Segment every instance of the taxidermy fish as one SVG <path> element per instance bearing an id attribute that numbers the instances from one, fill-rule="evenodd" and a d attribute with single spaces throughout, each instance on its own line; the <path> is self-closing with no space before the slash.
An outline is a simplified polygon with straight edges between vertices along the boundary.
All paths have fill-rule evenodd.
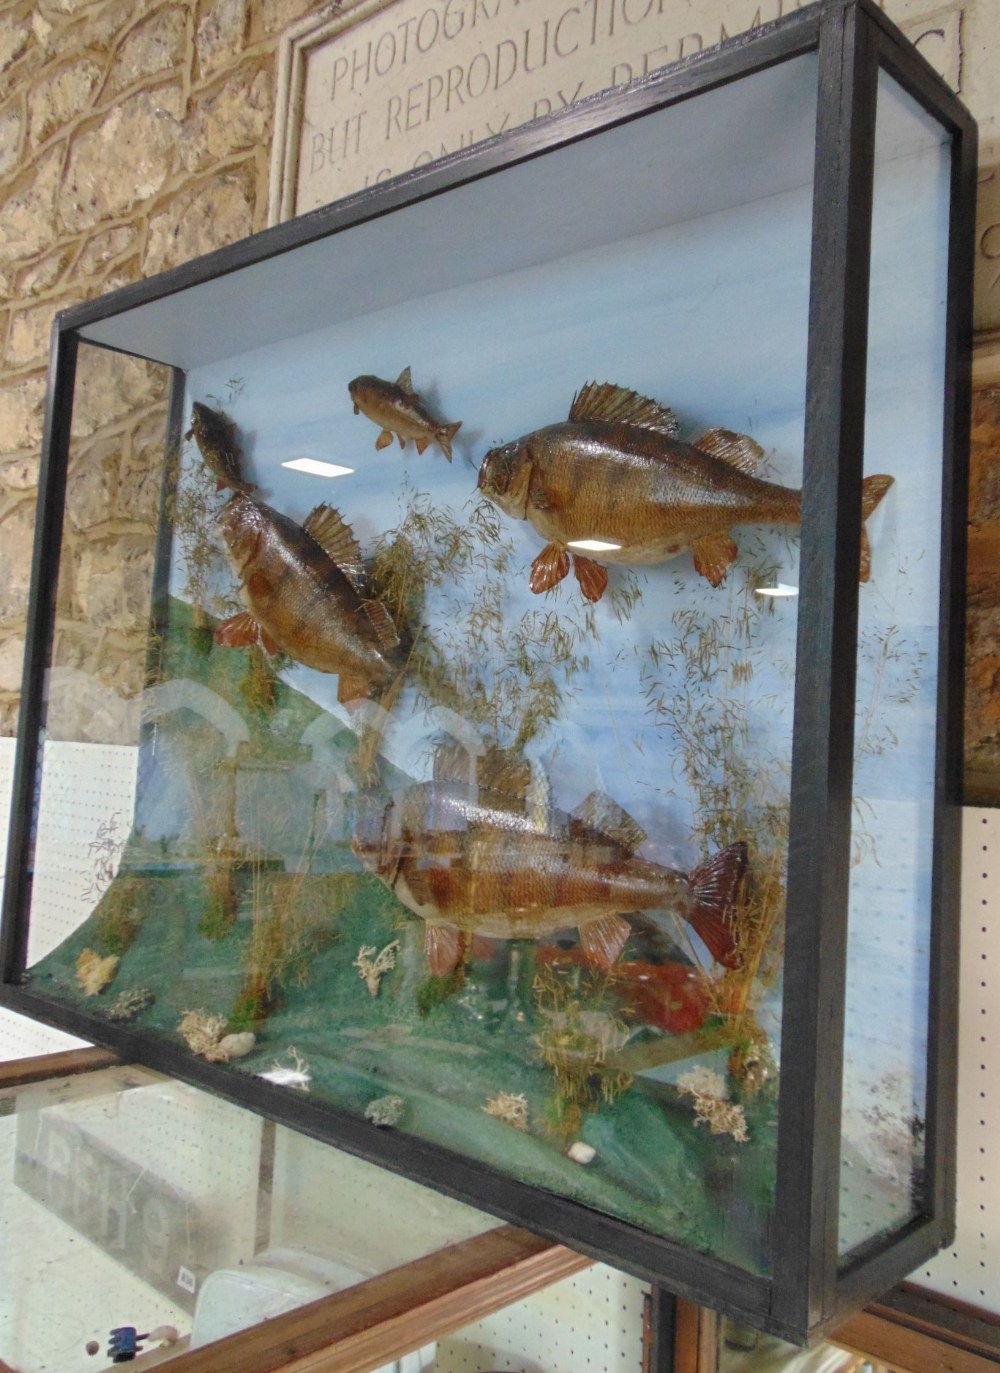
<path id="1" fill-rule="evenodd" d="M 206 465 L 216 478 L 218 491 L 228 487 L 238 492 L 249 493 L 256 489 L 255 485 L 242 479 L 242 453 L 236 438 L 236 426 L 226 415 L 198 402 L 193 402 L 191 428 L 185 433 L 185 441 L 193 436 Z"/>
<path id="2" fill-rule="evenodd" d="M 375 446 L 378 451 L 389 445 L 395 434 L 402 449 L 407 439 L 413 439 L 421 455 L 433 441 L 438 444 L 448 461 L 452 460 L 451 441 L 461 427 L 461 421 L 450 424 L 434 420 L 413 388 L 410 367 L 406 367 L 394 384 L 369 374 L 360 376 L 348 383 L 355 414 L 362 413 L 382 428 Z"/>
<path id="3" fill-rule="evenodd" d="M 613 546 L 585 557 L 573 552 L 574 570 L 585 598 L 597 602 L 607 586 L 606 564 L 651 565 L 661 563 L 690 548 L 696 570 L 714 586 L 721 584 L 738 551 L 729 531 L 744 524 L 793 525 L 800 523 L 801 492 L 759 479 L 752 474 L 764 451 L 752 438 L 721 429 L 710 430 L 694 443 L 680 441 L 672 411 L 617 385 L 590 382 L 575 395 L 567 422 L 545 427 L 487 453 L 479 473 L 478 489 L 509 516 L 526 520 L 548 543 L 532 564 L 529 586 L 536 594 L 554 587 L 570 571 L 570 543 L 589 539 Z M 869 517 L 893 483 L 891 476 L 871 475 L 863 482 L 862 519 Z M 870 576 L 870 546 L 862 529 L 860 581 Z"/>
<path id="4" fill-rule="evenodd" d="M 594 792 L 571 814 L 550 810 L 545 825 L 536 825 L 509 796 L 468 782 L 439 780 L 411 785 L 398 800 L 360 813 L 351 845 L 365 868 L 380 878 L 406 907 L 427 922 L 426 949 L 432 973 L 441 976 L 453 970 L 461 956 L 464 937 L 475 935 L 503 939 L 538 939 L 576 925 L 584 951 L 605 970 L 615 964 L 632 930 L 623 914 L 643 910 L 669 911 L 691 924 L 716 961 L 732 967 L 737 962 L 732 921 L 747 869 L 746 846 L 740 842 L 716 854 L 690 875 L 634 856 L 646 836 L 636 823 L 608 797 Z"/>
<path id="5" fill-rule="evenodd" d="M 353 535 L 336 510 L 320 504 L 301 525 L 249 496 L 239 493 L 230 499 L 217 518 L 227 555 L 240 583 L 240 595 L 248 610 L 217 626 L 215 639 L 224 646 L 239 647 L 258 642 L 271 654 L 281 652 L 309 667 L 339 676 L 338 699 L 343 702 L 369 695 L 372 686 L 387 682 L 398 670 L 394 655 L 400 641 L 385 607 L 366 593 L 360 550 Z"/>

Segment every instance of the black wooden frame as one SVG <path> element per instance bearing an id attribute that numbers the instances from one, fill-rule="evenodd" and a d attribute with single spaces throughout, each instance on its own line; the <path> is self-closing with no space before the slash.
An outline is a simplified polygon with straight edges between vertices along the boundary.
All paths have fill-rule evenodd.
<path id="1" fill-rule="evenodd" d="M 953 1229 L 958 957 L 957 946 L 964 570 L 976 141 L 975 125 L 951 92 L 870 0 L 826 0 L 676 66 L 279 226 L 163 274 L 66 311 L 54 322 L 3 921 L 0 931 L 0 1003 L 110 1047 L 126 1057 L 193 1082 L 593 1256 L 652 1279 L 678 1295 L 795 1341 L 812 1340 L 910 1271 L 949 1239 Z M 404 1134 L 380 1130 L 341 1111 L 196 1058 L 158 1035 L 117 1026 L 57 1004 L 24 982 L 33 808 L 44 716 L 43 687 L 50 651 L 79 333 L 88 324 L 312 242 L 810 51 L 818 52 L 818 99 L 803 501 L 814 538 L 803 549 L 797 659 L 788 904 L 783 1027 L 796 1052 L 783 1058 L 779 1105 L 778 1182 L 772 1231 L 773 1278 L 763 1279 Z M 942 579 L 927 1128 L 927 1194 L 924 1214 L 843 1268 L 839 1265 L 837 1224 L 859 546 L 876 83 L 881 66 L 951 134 L 953 151 L 945 395 Z M 171 426 L 179 432 L 182 376 L 175 374 Z"/>

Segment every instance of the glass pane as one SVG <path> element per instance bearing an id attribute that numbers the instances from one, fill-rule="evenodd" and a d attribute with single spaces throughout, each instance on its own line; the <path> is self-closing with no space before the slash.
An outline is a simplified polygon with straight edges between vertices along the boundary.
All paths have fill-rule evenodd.
<path id="1" fill-rule="evenodd" d="M 127 1066 L 0 1092 L 0 1359 L 25 1373 L 53 1369 L 79 1373 L 96 1366 L 87 1345 L 106 1351 L 112 1330 L 131 1326 L 145 1351 L 165 1340 L 167 1350 L 182 1353 L 494 1227 L 494 1219 L 205 1093 L 142 1069 Z"/>
<path id="2" fill-rule="evenodd" d="M 865 479 L 876 485 L 878 473 L 891 475 L 895 482 L 867 525 L 872 548 L 871 581 L 861 588 L 845 1055 L 840 1254 L 906 1223 L 921 1208 L 924 1168 L 930 907 L 935 753 L 945 319 L 950 151 L 944 131 L 883 72 L 879 80 L 865 451 Z"/>
<path id="3" fill-rule="evenodd" d="M 37 870 L 58 868 L 70 922 L 31 945 L 35 985 L 67 1002 L 186 1042 L 193 1052 L 486 1163 L 499 1171 L 762 1274 L 768 1270 L 776 1127 L 778 1032 L 810 259 L 816 69 L 808 56 L 527 164 L 339 237 L 316 274 L 318 246 L 254 270 L 244 282 L 262 326 L 186 372 L 186 437 L 161 508 L 165 574 L 149 600 L 152 527 L 119 589 L 145 604 L 150 636 L 88 616 L 87 688 L 106 671 L 102 645 L 129 643 L 128 681 L 112 675 L 116 715 L 77 716 L 91 696 L 54 678 L 49 702 L 66 747 L 43 775 Z M 218 345 L 229 319 L 192 291 L 168 299 L 170 356 Z M 406 232 L 429 214 L 457 217 L 460 272 L 449 282 L 436 240 Z M 71 511 L 64 550 L 67 586 L 103 589 Z M 366 281 L 355 269 L 369 240 L 397 245 L 369 267 L 379 307 L 337 313 Z M 572 252 L 553 228 L 581 183 L 610 216 L 568 226 Z M 329 298 L 323 327 L 279 329 L 289 296 Z M 498 242 L 492 215 L 523 204 L 541 233 Z M 158 342 L 153 305 L 129 313 L 124 327 Z M 243 311 L 238 273 L 210 285 Z M 36 891 L 33 921 L 56 906 Z M 132 692 L 145 680 L 140 722 Z"/>

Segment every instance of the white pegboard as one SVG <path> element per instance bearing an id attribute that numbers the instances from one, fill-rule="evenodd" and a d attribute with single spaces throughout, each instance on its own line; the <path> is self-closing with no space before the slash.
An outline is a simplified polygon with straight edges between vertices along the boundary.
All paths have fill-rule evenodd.
<path id="1" fill-rule="evenodd" d="M 642 1301 L 649 1288 L 639 1280 L 602 1264 L 575 1275 L 460 1331 L 439 1343 L 434 1373 L 479 1373 L 485 1369 L 527 1373 L 633 1373 L 642 1366 Z"/>
<path id="2" fill-rule="evenodd" d="M 1000 922 L 1000 871 L 1000 810 L 968 808 L 964 811 L 959 1054 L 958 1155 L 957 1227 L 955 1244 L 912 1275 L 912 1280 L 926 1288 L 1000 1315 L 1000 1289 L 995 1278 L 1000 1268 L 1000 1086 L 996 1081 L 997 1048 L 1000 1044 Z"/>

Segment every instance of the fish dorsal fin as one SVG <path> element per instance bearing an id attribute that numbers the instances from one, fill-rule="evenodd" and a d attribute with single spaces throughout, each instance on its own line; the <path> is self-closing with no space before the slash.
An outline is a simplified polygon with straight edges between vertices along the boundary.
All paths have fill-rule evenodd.
<path id="1" fill-rule="evenodd" d="M 570 421 L 597 420 L 619 423 L 657 431 L 669 437 L 678 435 L 678 425 L 672 410 L 635 392 L 611 383 L 589 382 L 578 391 L 571 405 L 569 417 Z"/>
<path id="2" fill-rule="evenodd" d="M 764 455 L 764 450 L 751 437 L 720 428 L 716 428 L 706 432 L 692 445 L 705 453 L 720 459 L 736 470 L 747 475 L 752 475 L 757 469 Z"/>
<path id="3" fill-rule="evenodd" d="M 571 820 L 590 831 L 601 834 L 618 844 L 629 854 L 635 853 L 647 839 L 646 833 L 629 814 L 604 792 L 594 790 L 571 813 Z"/>
<path id="4" fill-rule="evenodd" d="M 481 791 L 489 793 L 491 803 L 504 810 L 523 815 L 527 813 L 527 797 L 532 778 L 531 763 L 516 753 L 504 749 L 490 747 L 477 760 L 477 781 Z"/>
<path id="5" fill-rule="evenodd" d="M 399 638 L 392 620 L 389 614 L 381 603 L 373 600 L 362 601 L 362 609 L 375 632 L 380 645 L 384 650 L 391 651 L 399 646 Z"/>
<path id="6" fill-rule="evenodd" d="M 435 747 L 433 755 L 433 780 L 437 782 L 468 785 L 476 779 L 476 767 L 475 762 L 468 749 L 458 742 L 441 742 Z"/>
<path id="7" fill-rule="evenodd" d="M 361 551 L 351 529 L 335 509 L 322 503 L 312 511 L 303 523 L 303 528 L 341 570 L 357 585 L 363 578 Z"/>
<path id="8" fill-rule="evenodd" d="M 399 376 L 395 384 L 400 389 L 411 396 L 415 394 L 411 376 L 411 367 L 408 365 Z"/>

